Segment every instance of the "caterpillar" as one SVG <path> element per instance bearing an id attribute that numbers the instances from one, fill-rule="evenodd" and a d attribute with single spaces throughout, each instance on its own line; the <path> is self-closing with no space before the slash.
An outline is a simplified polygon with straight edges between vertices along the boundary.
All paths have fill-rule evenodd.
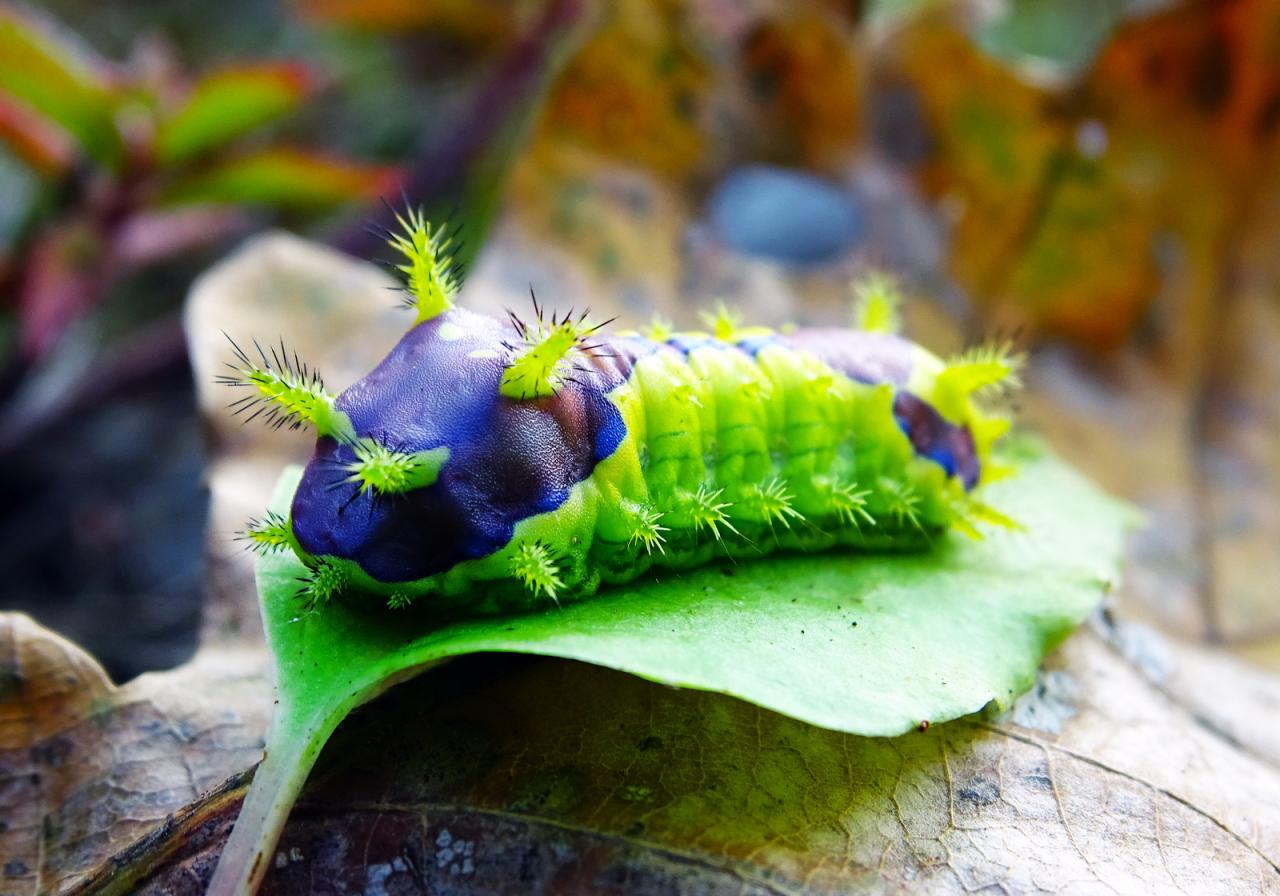
<path id="1" fill-rule="evenodd" d="M 897 292 L 884 277 L 871 277 L 856 287 L 856 329 L 774 329 L 744 325 L 722 305 L 703 331 L 677 332 L 659 320 L 643 331 L 608 332 L 586 314 L 547 315 L 534 298 L 532 319 L 494 319 L 456 306 L 461 281 L 450 232 L 427 223 L 420 210 L 398 215 L 401 230 L 388 235 L 415 322 L 376 369 L 337 396 L 328 391 L 319 375 L 280 347 L 240 350 L 222 382 L 250 391 L 232 407 L 280 426 L 311 426 L 319 437 L 287 514 L 252 521 L 242 535 L 259 551 L 293 550 L 309 570 L 299 589 L 309 607 L 346 597 L 395 609 L 416 605 L 475 613 L 518 611 L 593 595 L 602 583 L 626 582 L 655 567 L 687 569 L 721 558 L 752 558 L 777 550 L 924 550 L 951 528 L 978 538 L 977 524 L 1016 525 L 974 497 L 975 488 L 1001 473 L 991 449 L 1011 423 L 990 398 L 1017 383 L 1020 358 L 1007 345 L 979 347 L 947 362 L 897 334 Z"/>

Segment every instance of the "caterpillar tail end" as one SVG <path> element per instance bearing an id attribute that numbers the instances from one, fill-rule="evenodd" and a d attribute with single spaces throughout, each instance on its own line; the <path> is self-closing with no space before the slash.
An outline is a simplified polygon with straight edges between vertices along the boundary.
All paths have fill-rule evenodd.
<path id="1" fill-rule="evenodd" d="M 1021 373 L 1027 361 L 1024 354 L 1014 350 L 1012 343 L 1006 341 L 979 345 L 948 361 L 938 377 L 937 390 L 945 395 L 952 396 L 996 397 L 1022 387 Z"/>

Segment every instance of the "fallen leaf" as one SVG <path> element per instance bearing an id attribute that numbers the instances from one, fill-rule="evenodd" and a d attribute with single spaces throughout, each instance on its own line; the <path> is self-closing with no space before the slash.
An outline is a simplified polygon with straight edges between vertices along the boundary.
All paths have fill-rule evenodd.
<path id="1" fill-rule="evenodd" d="M 117 689 L 99 666 L 80 649 L 19 614 L 0 614 L 0 892 L 7 894 L 60 893 L 72 887 L 141 838 L 162 828 L 172 815 L 255 762 L 260 756 L 271 702 L 264 657 L 256 651 L 206 651 L 178 670 L 144 675 Z"/>
<path id="2" fill-rule="evenodd" d="M 1103 628 L 1074 636 L 1051 660 L 1036 688 L 1001 721 L 961 721 L 888 740 L 826 731 L 720 695 L 662 688 L 610 670 L 565 661 L 480 658 L 437 670 L 392 691 L 344 724 L 322 757 L 270 863 L 262 894 L 307 893 L 321 879 L 338 891 L 488 893 L 575 892 L 639 894 L 730 891 L 756 894 L 1004 891 L 1280 893 L 1280 776 L 1275 765 L 1244 753 L 1154 686 L 1113 647 Z M 203 890 L 236 809 L 221 793 L 183 822 L 192 836 L 162 844 L 173 851 L 133 892 L 155 894 Z M 1224 698 L 1242 712 L 1258 710 L 1244 695 Z M 1168 645 L 1175 666 L 1182 654 Z"/>

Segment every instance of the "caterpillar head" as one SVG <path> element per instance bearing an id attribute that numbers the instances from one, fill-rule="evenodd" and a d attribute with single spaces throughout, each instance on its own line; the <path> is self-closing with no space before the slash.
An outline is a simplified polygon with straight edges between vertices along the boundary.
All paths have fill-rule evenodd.
<path id="1" fill-rule="evenodd" d="M 282 425 L 314 427 L 317 437 L 314 453 L 303 473 L 287 522 L 274 517 L 246 530 L 251 544 L 268 549 L 289 545 L 314 571 L 305 588 L 333 591 L 337 583 L 385 595 L 430 590 L 430 582 L 466 562 L 490 555 L 511 543 L 518 522 L 562 505 L 571 489 L 618 446 L 626 431 L 617 409 L 595 389 L 577 389 L 577 377 L 590 376 L 598 385 L 609 380 L 609 366 L 600 362 L 590 336 L 598 330 L 584 315 L 547 318 L 534 300 L 534 319 L 498 321 L 454 306 L 459 280 L 441 229 L 432 229 L 418 213 L 401 217 L 405 232 L 391 242 L 403 255 L 411 307 L 418 319 L 377 368 L 337 396 L 327 391 L 318 375 L 282 349 L 236 350 L 235 373 L 223 381 L 249 390 L 237 407 Z"/>

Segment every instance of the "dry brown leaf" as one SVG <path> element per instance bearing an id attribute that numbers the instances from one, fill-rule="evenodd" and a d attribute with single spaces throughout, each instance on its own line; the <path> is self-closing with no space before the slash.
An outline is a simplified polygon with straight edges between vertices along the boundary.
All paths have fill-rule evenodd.
<path id="1" fill-rule="evenodd" d="M 1077 634 L 1049 663 L 1036 688 L 1004 720 L 954 723 L 893 740 L 858 738 L 818 729 L 725 697 L 660 687 L 614 672 L 562 661 L 477 658 L 450 666 L 395 690 L 344 724 L 323 756 L 277 850 L 262 893 L 312 893 L 320 880 L 337 892 L 394 893 L 666 893 L 968 892 L 989 887 L 1005 892 L 1280 893 L 1280 775 L 1273 761 L 1240 749 L 1157 686 L 1116 648 L 1130 634 L 1102 628 Z M 183 819 L 184 841 L 158 840 L 132 858 L 144 864 L 162 850 L 175 849 L 137 889 L 143 893 L 200 892 L 234 815 L 235 804 L 222 793 Z M 1240 716 L 1265 710 L 1245 691 L 1219 700 Z M 1163 644 L 1166 661 L 1180 666 L 1182 649 Z"/>
<path id="2" fill-rule="evenodd" d="M 108 681 L 101 667 L 80 649 L 20 614 L 0 614 L 0 892 L 8 896 L 63 892 L 166 823 L 170 816 L 209 793 L 226 779 L 250 767 L 260 758 L 271 702 L 264 657 L 260 651 L 208 650 L 177 671 L 144 675 L 117 689 Z"/>

